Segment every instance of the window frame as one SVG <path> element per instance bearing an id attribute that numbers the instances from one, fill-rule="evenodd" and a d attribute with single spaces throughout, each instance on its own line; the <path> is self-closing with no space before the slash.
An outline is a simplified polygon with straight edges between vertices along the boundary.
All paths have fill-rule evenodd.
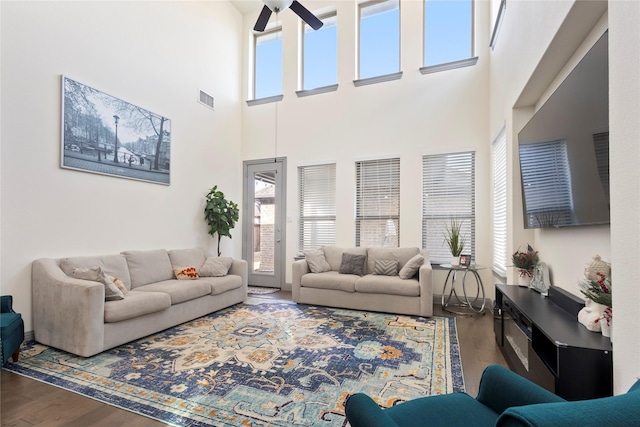
<path id="1" fill-rule="evenodd" d="M 282 94 L 276 94 L 258 98 L 257 95 L 258 59 L 257 61 L 259 42 L 258 44 L 258 39 L 262 37 L 267 37 L 276 34 L 275 40 L 279 40 L 281 44 L 281 64 L 283 60 L 282 31 L 282 26 L 278 26 L 262 32 L 254 32 L 253 37 L 253 68 L 252 91 L 252 103 L 249 105 L 254 105 L 261 102 L 255 102 L 257 101 L 264 100 L 268 102 L 274 101 L 278 101 L 282 99 Z M 283 67 L 281 66 L 281 81 L 283 78 Z"/>
<path id="2" fill-rule="evenodd" d="M 423 4 L 423 10 L 422 17 L 423 21 L 422 30 L 422 67 L 420 67 L 420 71 L 423 75 L 470 66 L 476 65 L 478 60 L 476 53 L 475 33 L 476 27 L 475 17 L 476 5 L 476 0 L 469 0 L 470 4 L 470 28 L 470 57 L 441 63 L 429 65 L 426 65 L 427 55 L 427 2 L 431 0 L 422 0 Z"/>
<path id="3" fill-rule="evenodd" d="M 355 87 L 381 82 L 400 79 L 402 76 L 401 65 L 402 67 L 401 59 L 402 39 L 401 0 L 371 0 L 358 3 L 357 7 L 357 31 L 356 40 L 357 44 L 356 63 L 357 68 L 354 83 Z M 397 3 L 398 17 L 398 48 L 397 71 L 380 75 L 366 77 L 362 77 L 362 66 L 361 61 L 362 53 L 361 46 L 362 34 L 361 30 L 362 24 L 362 13 L 363 9 L 377 5 L 387 2 L 393 2 Z"/>
<path id="4" fill-rule="evenodd" d="M 302 35 L 301 40 L 300 65 L 301 63 L 300 78 L 300 84 L 301 90 L 297 91 L 299 96 L 312 93 L 310 92 L 322 93 L 337 89 L 338 75 L 338 22 L 337 9 L 318 16 L 318 18 L 325 24 L 319 31 L 327 28 L 325 21 L 326 19 L 335 18 L 336 35 L 335 56 L 336 63 L 335 76 L 335 82 L 330 84 L 311 88 L 305 88 L 305 77 L 306 63 L 305 59 L 306 51 L 306 40 L 307 28 L 311 28 L 304 21 L 300 20 L 301 30 Z"/>

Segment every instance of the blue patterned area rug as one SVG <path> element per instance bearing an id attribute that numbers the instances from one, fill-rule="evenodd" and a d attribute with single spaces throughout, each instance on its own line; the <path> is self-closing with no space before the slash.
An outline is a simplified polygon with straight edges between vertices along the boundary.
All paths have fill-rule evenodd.
<path id="1" fill-rule="evenodd" d="M 82 358 L 35 343 L 26 345 L 17 364 L 11 363 L 5 369 L 177 426 L 345 426 L 344 403 L 349 393 L 362 392 L 372 395 L 380 406 L 388 407 L 416 397 L 465 390 L 454 318 L 440 317 L 425 318 L 310 306 L 260 298 L 249 298 L 246 302 L 88 358 Z"/>

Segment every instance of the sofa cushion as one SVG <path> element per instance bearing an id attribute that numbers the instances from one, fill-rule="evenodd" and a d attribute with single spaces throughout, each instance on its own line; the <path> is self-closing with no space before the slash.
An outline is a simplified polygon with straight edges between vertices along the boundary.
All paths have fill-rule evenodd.
<path id="1" fill-rule="evenodd" d="M 409 279 L 414 277 L 420 268 L 424 263 L 424 258 L 420 253 L 409 260 L 401 269 L 398 276 L 402 279 Z"/>
<path id="2" fill-rule="evenodd" d="M 301 277 L 301 286 L 303 287 L 324 289 L 339 290 L 349 292 L 355 292 L 355 282 L 360 276 L 348 274 L 341 274 L 336 271 L 331 271 L 327 272 L 314 274 L 306 274 Z"/>
<path id="3" fill-rule="evenodd" d="M 367 256 L 368 260 L 367 273 L 372 274 L 375 269 L 375 262 L 378 260 L 398 260 L 398 268 L 400 269 L 414 256 L 420 253 L 420 249 L 416 247 L 396 248 L 371 247 L 367 249 Z"/>
<path id="4" fill-rule="evenodd" d="M 170 280 L 162 281 L 135 288 L 136 291 L 143 292 L 161 292 L 169 295 L 172 305 L 188 301 L 207 295 L 211 294 L 211 286 L 208 282 L 199 280 L 182 280 L 172 279 Z"/>
<path id="5" fill-rule="evenodd" d="M 131 279 L 131 288 L 135 288 L 149 284 L 172 279 L 174 278 L 173 268 L 166 249 L 156 249 L 158 250 L 138 251 L 129 251 L 123 252 L 127 262 Z"/>
<path id="6" fill-rule="evenodd" d="M 93 267 L 89 268 L 75 268 L 72 273 L 73 277 L 80 279 L 102 283 L 105 288 L 105 301 L 112 301 L 124 299 L 124 293 L 119 289 L 111 278 L 114 276 L 107 275 L 102 271 L 101 267 Z"/>
<path id="7" fill-rule="evenodd" d="M 200 276 L 207 277 L 219 277 L 226 276 L 230 268 L 233 263 L 233 258 L 229 257 L 208 257 L 202 266 L 199 271 Z"/>
<path id="8" fill-rule="evenodd" d="M 199 270 L 204 263 L 206 259 L 207 255 L 204 249 L 200 248 L 191 248 L 189 249 L 184 249 L 172 250 L 168 251 L 169 259 L 173 267 L 196 266 L 194 267 Z"/>
<path id="9" fill-rule="evenodd" d="M 98 256 L 88 256 L 64 258 L 59 260 L 60 266 L 64 273 L 73 278 L 73 270 L 77 268 L 90 268 L 99 266 L 104 273 L 116 277 L 122 281 L 127 289 L 131 289 L 131 280 L 126 259 L 121 253 L 116 255 Z"/>
<path id="10" fill-rule="evenodd" d="M 312 273 L 320 273 L 332 270 L 330 266 L 326 260 L 323 248 L 318 248 L 320 249 L 315 249 L 303 251 L 307 263 Z"/>
<path id="11" fill-rule="evenodd" d="M 355 288 L 356 292 L 406 296 L 420 296 L 420 289 L 418 280 L 414 279 L 408 280 L 404 280 L 397 276 L 393 277 L 376 275 L 368 275 L 358 278 L 355 282 Z"/>
<path id="12" fill-rule="evenodd" d="M 198 272 L 195 266 L 189 266 L 187 267 L 173 267 L 174 274 L 176 279 L 181 280 L 194 280 L 199 278 Z"/>
<path id="13" fill-rule="evenodd" d="M 126 320 L 167 309 L 171 306 L 171 298 L 168 293 L 158 292 L 141 292 L 137 290 L 133 290 L 127 294 L 125 299 L 118 301 L 109 301 L 105 302 L 104 315 L 104 319 L 106 323 L 112 323 Z"/>
<path id="14" fill-rule="evenodd" d="M 342 256 L 343 252 L 347 252 L 352 254 L 361 255 L 367 255 L 367 249 L 363 247 L 347 248 L 343 248 L 332 246 L 324 246 L 322 247 L 326 260 L 330 266 L 332 271 L 339 271 L 342 261 Z"/>
<path id="15" fill-rule="evenodd" d="M 379 275 L 394 276 L 398 275 L 398 260 L 375 260 L 375 267 L 373 273 L 375 275 Z"/>
<path id="16" fill-rule="evenodd" d="M 358 255 L 345 252 L 342 255 L 342 260 L 339 272 L 342 274 L 354 274 L 359 276 L 363 276 L 366 272 L 366 262 L 367 260 L 365 255 Z"/>
<path id="17" fill-rule="evenodd" d="M 227 276 L 215 277 L 202 277 L 198 280 L 208 283 L 211 287 L 211 295 L 218 295 L 228 291 L 242 287 L 242 280 L 241 276 L 237 275 L 225 275 Z"/>

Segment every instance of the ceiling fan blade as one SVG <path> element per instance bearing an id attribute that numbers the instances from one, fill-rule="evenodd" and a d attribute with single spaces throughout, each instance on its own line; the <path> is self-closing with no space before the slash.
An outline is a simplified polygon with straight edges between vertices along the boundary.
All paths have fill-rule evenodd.
<path id="1" fill-rule="evenodd" d="M 301 4 L 296 0 L 294 0 L 289 8 L 292 10 L 311 27 L 315 30 L 319 29 L 323 26 L 323 22 L 320 20 Z"/>
<path id="2" fill-rule="evenodd" d="M 258 18 L 254 27 L 254 31 L 263 32 L 265 29 L 270 17 L 272 13 L 272 12 L 265 4 Z"/>

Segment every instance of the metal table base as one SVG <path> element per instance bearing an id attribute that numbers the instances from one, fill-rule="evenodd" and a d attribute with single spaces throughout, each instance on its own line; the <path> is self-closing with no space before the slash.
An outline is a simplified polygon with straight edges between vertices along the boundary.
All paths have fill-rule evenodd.
<path id="1" fill-rule="evenodd" d="M 455 314 L 467 316 L 484 315 L 486 303 L 485 292 L 482 280 L 478 272 L 479 269 L 485 269 L 481 266 L 461 267 L 456 267 L 449 265 L 440 266 L 445 269 L 449 269 L 443 290 L 441 303 L 443 310 Z M 469 273 L 475 278 L 475 296 L 471 296 L 468 292 L 466 278 Z M 463 295 L 459 296 L 455 286 L 458 273 L 462 273 L 462 291 Z M 451 287 L 447 296 L 447 289 L 449 285 Z M 478 302 L 481 298 L 481 304 Z"/>

